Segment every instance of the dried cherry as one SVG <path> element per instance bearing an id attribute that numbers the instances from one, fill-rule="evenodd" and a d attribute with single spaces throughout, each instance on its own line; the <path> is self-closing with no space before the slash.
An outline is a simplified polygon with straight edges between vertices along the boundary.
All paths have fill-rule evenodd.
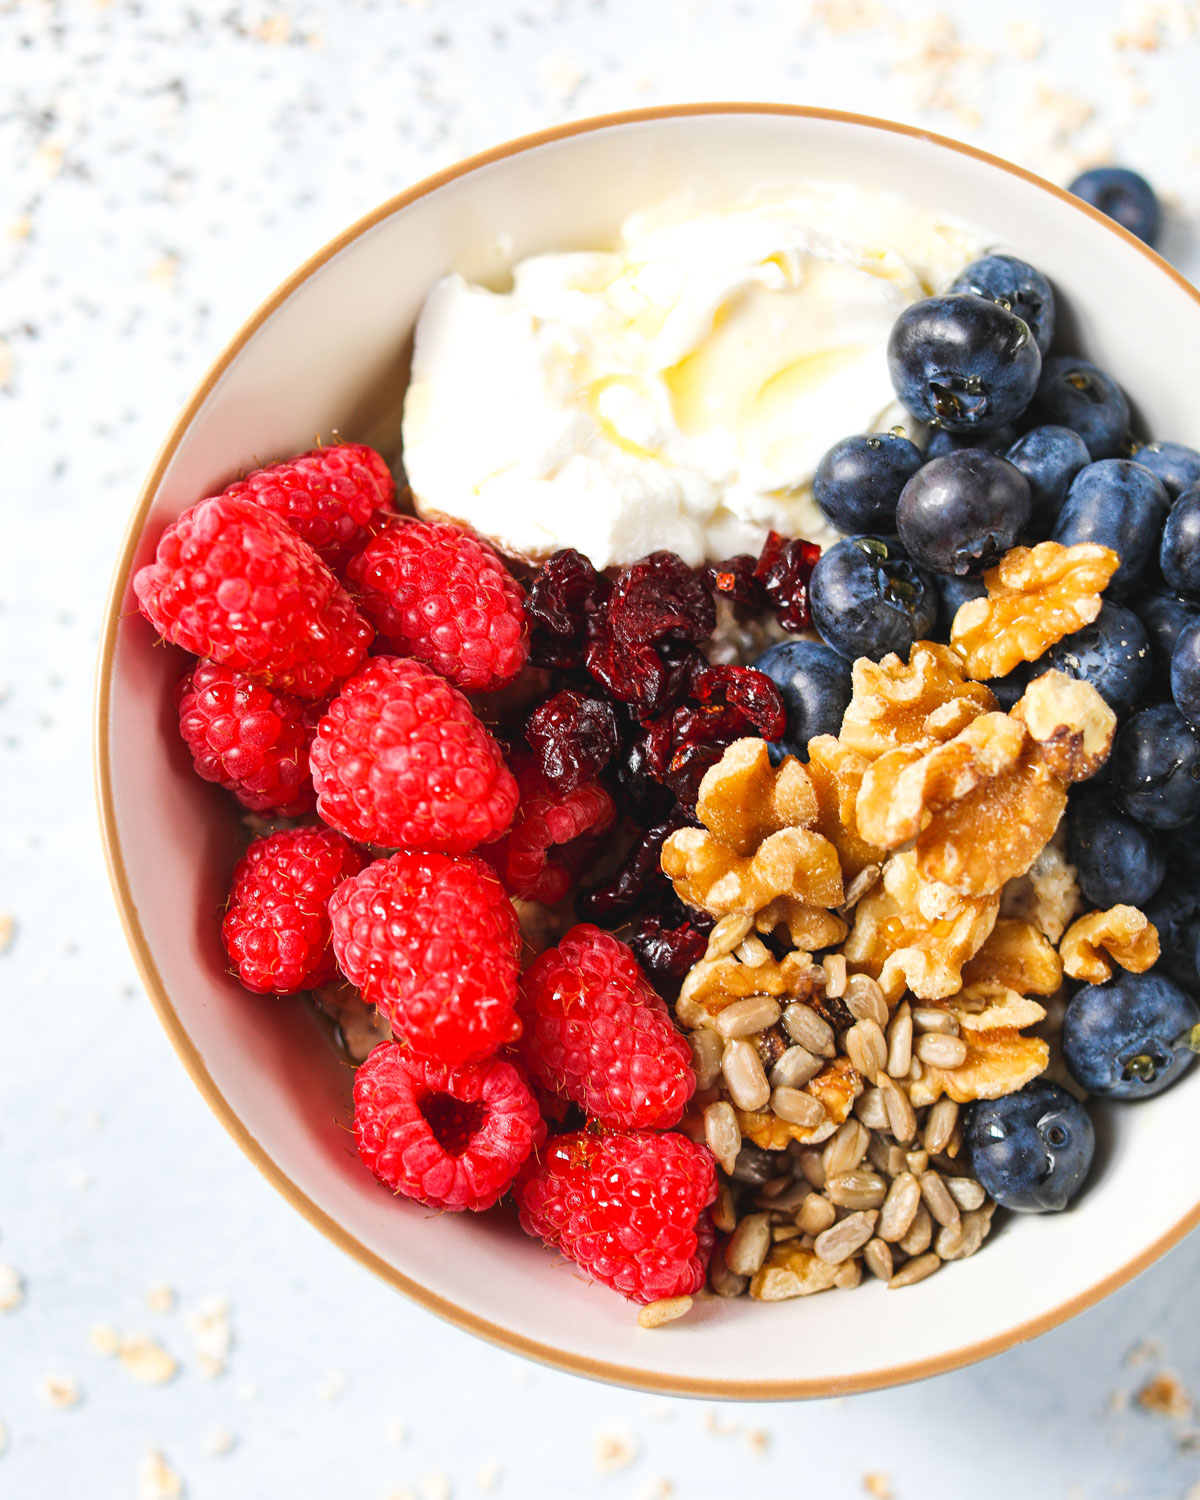
<path id="1" fill-rule="evenodd" d="M 615 711 L 612 704 L 604 698 L 565 688 L 541 704 L 527 719 L 525 737 L 532 750 L 536 764 L 547 782 L 556 790 L 571 791 L 584 782 L 594 780 L 605 768 L 621 747 Z"/>
<path id="2" fill-rule="evenodd" d="M 768 535 L 755 569 L 755 577 L 761 581 L 769 605 L 784 629 L 798 632 L 809 628 L 811 621 L 809 605 L 809 584 L 813 569 L 820 555 L 820 549 L 817 545 L 797 539 L 787 539 L 772 530 Z"/>

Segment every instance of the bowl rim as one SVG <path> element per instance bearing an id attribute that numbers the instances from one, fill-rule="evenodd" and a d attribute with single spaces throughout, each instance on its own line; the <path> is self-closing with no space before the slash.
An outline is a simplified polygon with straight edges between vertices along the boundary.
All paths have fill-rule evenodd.
<path id="1" fill-rule="evenodd" d="M 865 127 L 926 142 L 999 169 L 1058 198 L 1132 246 L 1199 304 L 1200 291 L 1154 250 L 1091 205 L 1027 169 L 981 149 L 922 128 L 864 114 L 795 104 L 747 101 L 707 101 L 654 106 L 590 116 L 524 134 L 457 161 L 384 200 L 309 256 L 260 303 L 210 364 L 173 421 L 141 487 L 121 543 L 104 608 L 97 662 L 93 722 L 93 768 L 102 845 L 118 913 L 142 984 L 175 1051 L 214 1114 L 251 1162 L 296 1210 L 337 1247 L 429 1311 L 496 1346 L 566 1372 L 643 1391 L 713 1399 L 762 1401 L 816 1398 L 876 1390 L 946 1373 L 996 1355 L 1053 1329 L 1116 1291 L 1171 1249 L 1200 1222 L 1200 1200 L 1173 1227 L 1115 1271 L 1048 1311 L 994 1336 L 931 1357 L 842 1378 L 727 1381 L 704 1377 L 665 1376 L 591 1358 L 521 1335 L 461 1307 L 406 1276 L 358 1240 L 282 1170 L 227 1101 L 187 1033 L 162 980 L 138 918 L 123 855 L 112 786 L 109 738 L 115 644 L 133 559 L 156 493 L 181 441 L 214 386 L 250 339 L 295 291 L 343 249 L 398 211 L 482 167 L 551 143 L 614 127 L 699 116 L 738 115 L 782 116 Z"/>

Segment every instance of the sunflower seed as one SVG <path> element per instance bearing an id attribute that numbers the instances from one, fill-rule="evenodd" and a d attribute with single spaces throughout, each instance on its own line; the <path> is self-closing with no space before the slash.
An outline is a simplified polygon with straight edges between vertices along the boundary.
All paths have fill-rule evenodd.
<path id="1" fill-rule="evenodd" d="M 812 1053 L 825 1058 L 833 1058 L 836 1054 L 835 1034 L 832 1027 L 810 1007 L 800 1002 L 792 1002 L 783 1010 L 783 1024 L 791 1039 Z"/>
<path id="2" fill-rule="evenodd" d="M 708 1147 L 720 1165 L 727 1173 L 733 1171 L 741 1145 L 741 1134 L 734 1109 L 728 1102 L 720 1101 L 707 1106 L 704 1111 L 705 1140 Z"/>
<path id="3" fill-rule="evenodd" d="M 890 1246 L 880 1238 L 873 1238 L 867 1244 L 864 1250 L 863 1259 L 868 1270 L 877 1278 L 884 1281 L 889 1281 L 894 1273 L 893 1255 Z"/>
<path id="4" fill-rule="evenodd" d="M 840 1289 L 853 1289 L 861 1283 L 862 1277 L 862 1262 L 856 1258 L 846 1260 L 840 1265 L 833 1284 Z"/>
<path id="5" fill-rule="evenodd" d="M 915 1149 L 906 1152 L 906 1164 L 909 1171 L 919 1177 L 929 1168 L 929 1153 L 921 1149 Z"/>
<path id="6" fill-rule="evenodd" d="M 958 1225 L 960 1218 L 959 1208 L 950 1195 L 942 1178 L 934 1171 L 926 1171 L 919 1178 L 923 1200 L 934 1219 L 943 1226 Z"/>
<path id="7" fill-rule="evenodd" d="M 888 1137 L 877 1132 L 872 1134 L 867 1153 L 868 1159 L 876 1169 L 890 1178 L 895 1177 L 905 1170 L 905 1154 L 900 1146 Z"/>
<path id="8" fill-rule="evenodd" d="M 736 1226 L 737 1218 L 732 1189 L 727 1183 L 721 1183 L 718 1188 L 717 1198 L 712 1210 L 712 1219 L 715 1227 L 722 1233 L 731 1234 Z"/>
<path id="9" fill-rule="evenodd" d="M 920 1185 L 916 1177 L 909 1172 L 901 1172 L 892 1182 L 880 1211 L 878 1236 L 888 1242 L 900 1242 L 909 1231 L 918 1213 L 921 1198 Z"/>
<path id="10" fill-rule="evenodd" d="M 757 934 L 749 933 L 738 946 L 736 951 L 739 959 L 745 966 L 753 968 L 760 967 L 771 959 L 770 951 Z"/>
<path id="11" fill-rule="evenodd" d="M 932 1105 L 926 1118 L 922 1140 L 925 1151 L 931 1155 L 936 1155 L 945 1149 L 958 1118 L 959 1106 L 952 1100 L 943 1096 Z"/>
<path id="12" fill-rule="evenodd" d="M 939 1230 L 934 1248 L 942 1260 L 965 1259 L 977 1252 L 989 1232 L 994 1204 L 986 1208 L 964 1213 L 958 1227 L 950 1226 Z"/>
<path id="13" fill-rule="evenodd" d="M 855 1102 L 854 1112 L 863 1124 L 874 1130 L 886 1130 L 889 1123 L 883 1095 L 879 1088 L 868 1085 Z"/>
<path id="14" fill-rule="evenodd" d="M 879 1086 L 882 1093 L 889 1124 L 892 1133 L 899 1142 L 906 1143 L 914 1139 L 917 1133 L 917 1122 L 915 1113 L 907 1096 L 889 1076 L 886 1072 L 880 1072 L 879 1077 Z"/>
<path id="15" fill-rule="evenodd" d="M 762 1266 L 771 1243 L 770 1222 L 768 1213 L 756 1213 L 742 1218 L 726 1245 L 724 1252 L 726 1263 L 729 1269 L 739 1275 L 751 1276 Z"/>
<path id="16" fill-rule="evenodd" d="M 773 1066 L 769 1078 L 772 1087 L 800 1088 L 818 1074 L 824 1066 L 824 1060 L 815 1056 L 802 1046 L 796 1045 L 787 1049 Z"/>
<path id="17" fill-rule="evenodd" d="M 822 964 L 825 980 L 825 993 L 832 998 L 839 998 L 847 992 L 847 974 L 845 957 L 840 954 L 833 954 L 826 957 Z"/>
<path id="18" fill-rule="evenodd" d="M 737 1297 L 745 1292 L 749 1284 L 747 1278 L 729 1270 L 723 1255 L 713 1254 L 709 1269 L 709 1285 L 715 1294 L 722 1297 Z"/>
<path id="19" fill-rule="evenodd" d="M 825 1108 L 819 1099 L 801 1090 L 788 1087 L 777 1087 L 770 1095 L 771 1109 L 780 1119 L 805 1127 L 813 1128 L 821 1124 L 826 1116 Z"/>
<path id="20" fill-rule="evenodd" d="M 850 977 L 845 986 L 845 1004 L 856 1021 L 871 1020 L 882 1029 L 888 1025 L 888 1008 L 881 989 L 877 982 L 868 975 L 859 973 Z"/>
<path id="21" fill-rule="evenodd" d="M 838 1264 L 849 1258 L 871 1238 L 879 1215 L 876 1210 L 852 1213 L 817 1236 L 814 1248 L 818 1257 L 830 1264 Z"/>
<path id="22" fill-rule="evenodd" d="M 918 1037 L 915 1044 L 916 1055 L 924 1065 L 946 1069 L 957 1069 L 967 1058 L 967 1045 L 960 1037 L 939 1033 L 925 1033 Z"/>
<path id="23" fill-rule="evenodd" d="M 940 1258 L 934 1252 L 920 1255 L 906 1263 L 888 1282 L 889 1289 L 897 1289 L 912 1285 L 926 1278 L 937 1270 L 941 1264 Z"/>
<path id="24" fill-rule="evenodd" d="M 912 1256 L 919 1255 L 928 1249 L 933 1237 L 933 1221 L 924 1202 L 920 1202 L 909 1228 L 906 1232 L 896 1243 L 905 1254 Z"/>
<path id="25" fill-rule="evenodd" d="M 907 1001 L 903 1001 L 897 1008 L 888 1027 L 887 1035 L 888 1045 L 887 1071 L 893 1078 L 902 1078 L 907 1074 L 912 1060 L 912 1050 L 913 1030 L 911 1008 Z"/>
<path id="26" fill-rule="evenodd" d="M 983 1187 L 973 1178 L 957 1176 L 944 1178 L 948 1193 L 962 1211 L 971 1211 L 979 1209 L 984 1202 L 985 1194 Z"/>
<path id="27" fill-rule="evenodd" d="M 884 1069 L 887 1057 L 887 1046 L 883 1031 L 876 1022 L 868 1019 L 858 1022 L 843 1034 L 842 1043 L 853 1067 L 867 1080 L 876 1083 L 878 1074 Z"/>
<path id="28" fill-rule="evenodd" d="M 883 1178 L 874 1172 L 861 1168 L 826 1179 L 825 1195 L 837 1206 L 854 1210 L 879 1208 L 884 1202 L 889 1187 Z"/>
<path id="29" fill-rule="evenodd" d="M 795 1216 L 795 1222 L 804 1234 L 816 1236 L 831 1226 L 836 1221 L 836 1210 L 833 1204 L 819 1193 L 813 1192 L 803 1200 Z"/>
<path id="30" fill-rule="evenodd" d="M 716 1026 L 721 1036 L 728 1039 L 746 1037 L 768 1028 L 777 1023 L 780 1017 L 780 1008 L 777 1001 L 768 996 L 751 996 L 745 999 L 733 1002 L 718 1014 Z"/>
<path id="31" fill-rule="evenodd" d="M 850 1118 L 843 1123 L 825 1145 L 822 1158 L 826 1179 L 852 1170 L 859 1165 L 865 1155 L 870 1138 L 869 1130 L 856 1119 Z"/>
<path id="32" fill-rule="evenodd" d="M 773 1243 L 785 1242 L 800 1237 L 803 1233 L 796 1224 L 774 1224 L 771 1231 Z"/>
<path id="33" fill-rule="evenodd" d="M 954 1016 L 947 1011 L 929 1007 L 916 1007 L 911 1011 L 915 1031 L 920 1033 L 957 1035 L 959 1028 L 958 1022 Z"/>
<path id="34" fill-rule="evenodd" d="M 746 1111 L 760 1111 L 768 1102 L 771 1092 L 757 1049 L 748 1040 L 732 1039 L 726 1043 L 722 1060 L 722 1073 L 731 1098 L 737 1107 Z"/>
<path id="35" fill-rule="evenodd" d="M 778 1157 L 748 1142 L 744 1142 L 733 1170 L 729 1175 L 736 1181 L 760 1187 L 777 1173 Z"/>
<path id="36" fill-rule="evenodd" d="M 656 1328 L 684 1316 L 692 1307 L 693 1299 L 689 1294 L 660 1300 L 647 1304 L 640 1309 L 637 1318 L 638 1326 L 649 1329 Z"/>
<path id="37" fill-rule="evenodd" d="M 815 1189 L 819 1190 L 823 1188 L 826 1176 L 822 1150 L 814 1148 L 802 1148 L 797 1159 L 802 1175 Z"/>
<path id="38" fill-rule="evenodd" d="M 721 1056 L 723 1049 L 720 1037 L 712 1030 L 706 1028 L 689 1032 L 688 1039 L 691 1049 L 697 1089 L 704 1090 L 713 1087 L 720 1075 Z"/>
<path id="39" fill-rule="evenodd" d="M 753 928 L 754 920 L 752 916 L 734 913 L 721 918 L 714 926 L 710 933 L 703 961 L 711 962 L 726 956 L 734 951 Z"/>

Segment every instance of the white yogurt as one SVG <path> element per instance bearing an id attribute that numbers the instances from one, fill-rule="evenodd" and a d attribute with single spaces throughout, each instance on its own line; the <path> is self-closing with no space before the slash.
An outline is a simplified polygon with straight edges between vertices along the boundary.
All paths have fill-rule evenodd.
<path id="1" fill-rule="evenodd" d="M 420 511 L 460 521 L 511 553 L 536 559 L 567 545 L 585 553 L 597 567 L 627 563 L 658 547 L 676 551 L 690 564 L 759 549 L 769 528 L 826 545 L 837 537 L 812 501 L 811 480 L 820 457 L 839 437 L 905 422 L 886 373 L 886 344 L 892 324 L 904 306 L 944 286 L 981 248 L 980 237 L 950 217 L 919 211 L 900 197 L 840 184 L 808 183 L 720 212 L 677 203 L 630 217 L 616 250 L 538 255 L 514 266 L 511 291 L 498 293 L 451 274 L 435 285 L 420 315 L 403 421 L 403 462 Z"/>

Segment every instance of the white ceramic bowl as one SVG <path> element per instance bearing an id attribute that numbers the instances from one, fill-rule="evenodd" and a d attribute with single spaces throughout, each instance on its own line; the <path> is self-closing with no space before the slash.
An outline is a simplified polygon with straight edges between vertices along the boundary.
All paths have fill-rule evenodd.
<path id="1" fill-rule="evenodd" d="M 473 158 L 390 200 L 318 253 L 277 290 L 223 351 L 170 430 L 135 509 L 108 605 L 99 671 L 97 753 L 100 811 L 116 896 L 146 988 L 183 1062 L 222 1121 L 272 1183 L 318 1228 L 389 1282 L 455 1323 L 533 1358 L 622 1384 L 728 1398 L 791 1397 L 867 1389 L 946 1370 L 1032 1337 L 1092 1303 L 1151 1263 L 1200 1219 L 1195 1175 L 1178 1170 L 1176 1142 L 1190 1138 L 1200 1106 L 1200 1075 L 1150 1103 L 1097 1112 L 1100 1144 L 1092 1187 L 1073 1212 L 1009 1222 L 976 1257 L 896 1296 L 877 1285 L 777 1305 L 702 1299 L 685 1321 L 653 1332 L 638 1329 L 629 1304 L 582 1279 L 500 1214 L 437 1216 L 386 1193 L 357 1162 L 347 1135 L 350 1076 L 305 1004 L 249 997 L 228 974 L 215 919 L 238 848 L 237 819 L 224 793 L 194 777 L 170 704 L 183 653 L 161 648 L 135 608 L 129 582 L 169 520 L 255 463 L 301 450 L 336 431 L 396 454 L 411 327 L 430 284 L 453 267 L 473 273 L 537 251 L 603 245 L 629 212 L 691 187 L 708 198 L 737 197 L 754 184 L 817 177 L 895 189 L 930 209 L 950 209 L 1038 265 L 1064 293 L 1070 342 L 1113 372 L 1129 392 L 1149 433 L 1200 445 L 1200 295 L 1155 255 L 1087 206 L 1013 166 L 947 140 L 878 120 L 788 107 L 709 105 L 646 111 L 565 126 Z"/>

